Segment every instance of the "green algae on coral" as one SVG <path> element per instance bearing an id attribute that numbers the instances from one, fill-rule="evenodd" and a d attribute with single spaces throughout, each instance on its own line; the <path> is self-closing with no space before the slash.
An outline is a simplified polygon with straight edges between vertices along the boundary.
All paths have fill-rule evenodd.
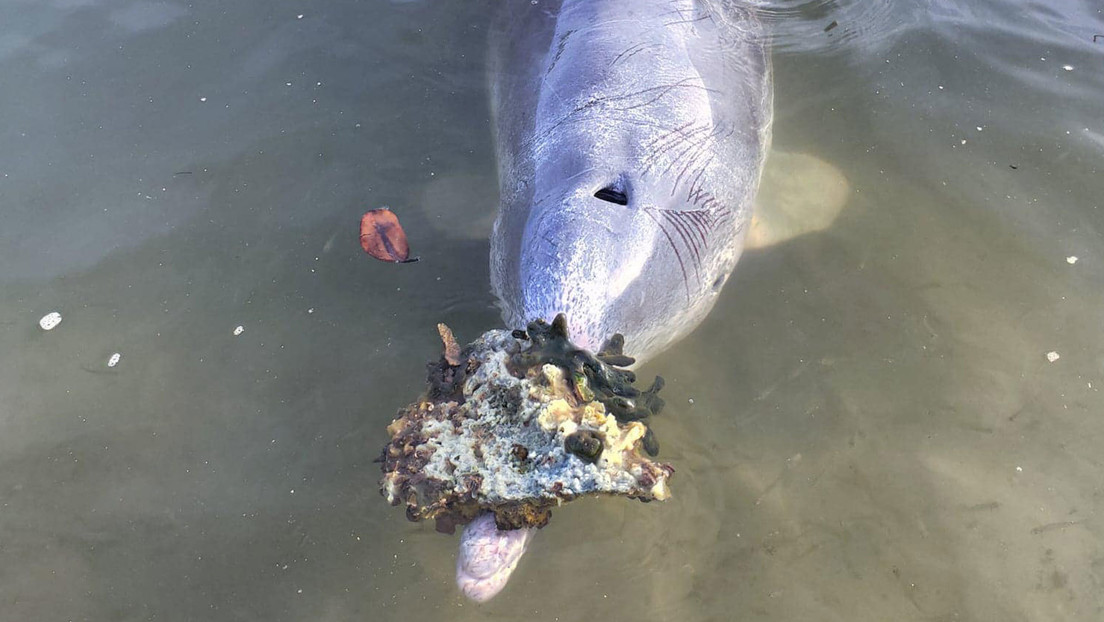
<path id="1" fill-rule="evenodd" d="M 660 412 L 665 402 L 657 395 L 664 385 L 662 377 L 657 376 L 649 389 L 642 391 L 633 386 L 637 376 L 630 370 L 620 368 L 635 363 L 634 359 L 623 354 L 624 337 L 619 334 L 613 335 L 596 356 L 576 346 L 569 340 L 566 316 L 559 313 L 550 325 L 542 319 L 530 322 L 525 331 L 514 331 L 514 337 L 531 341 L 529 349 L 514 356 L 511 362 L 515 369 L 523 369 L 544 364 L 553 364 L 570 373 L 577 392 L 587 401 L 596 400 L 604 404 L 609 412 L 621 422 L 640 421 Z"/>

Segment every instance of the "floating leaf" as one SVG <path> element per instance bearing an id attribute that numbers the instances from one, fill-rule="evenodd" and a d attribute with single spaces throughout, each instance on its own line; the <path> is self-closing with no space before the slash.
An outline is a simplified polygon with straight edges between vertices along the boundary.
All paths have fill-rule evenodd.
<path id="1" fill-rule="evenodd" d="M 362 218 L 360 233 L 361 245 L 365 252 L 373 257 L 382 261 L 397 263 L 408 263 L 418 261 L 417 257 L 409 259 L 409 248 L 406 235 L 394 213 L 385 207 L 368 211 Z"/>

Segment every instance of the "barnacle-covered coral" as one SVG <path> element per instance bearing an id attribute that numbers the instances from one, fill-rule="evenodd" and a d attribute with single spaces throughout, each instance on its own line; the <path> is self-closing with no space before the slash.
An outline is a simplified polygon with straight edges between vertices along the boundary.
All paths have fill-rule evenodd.
<path id="1" fill-rule="evenodd" d="M 436 519 L 438 530 L 449 532 L 485 511 L 493 511 L 499 529 L 544 526 L 553 507 L 585 495 L 619 495 L 646 501 L 666 499 L 672 467 L 649 459 L 640 450 L 654 456 L 659 448 L 643 420 L 662 409 L 660 378 L 645 392 L 634 387 L 635 374 L 619 367 L 634 362 L 621 352 L 623 340 L 616 336 L 595 356 L 570 343 L 565 320 L 561 315 L 551 324 L 538 320 L 522 331 L 491 330 L 457 354 L 445 339 L 449 355 L 430 365 L 427 391 L 423 398 L 403 409 L 387 430 L 392 438 L 383 451 L 381 492 L 392 505 L 405 504 L 410 520 Z"/>

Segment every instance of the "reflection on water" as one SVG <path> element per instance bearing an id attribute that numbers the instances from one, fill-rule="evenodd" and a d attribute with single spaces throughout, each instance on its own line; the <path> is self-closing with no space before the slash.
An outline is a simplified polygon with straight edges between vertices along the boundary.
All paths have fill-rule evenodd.
<path id="1" fill-rule="evenodd" d="M 696 334 L 642 371 L 667 376 L 669 410 L 653 424 L 676 474 L 669 504 L 582 501 L 555 513 L 501 598 L 479 608 L 462 601 L 451 584 L 456 540 L 407 522 L 377 496 L 375 457 L 392 413 L 420 389 L 424 360 L 435 354 L 437 320 L 469 338 L 499 321 L 488 287 L 486 229 L 495 186 L 482 62 L 487 6 L 475 3 L 222 3 L 10 1 L 0 35 L 1 114 L 0 255 L 0 618 L 7 619 L 495 619 L 762 619 L 1098 620 L 1104 607 L 1104 525 L 1101 521 L 1104 357 L 1102 123 L 1104 15 L 1094 2 L 764 2 L 777 41 L 775 150 L 759 204 L 791 211 L 844 202 L 831 226 L 746 254 L 716 310 Z M 364 259 L 355 234 L 362 211 L 386 203 L 400 214 L 421 263 L 390 267 Z M 49 333 L 36 323 L 53 310 L 65 319 Z"/>
<path id="2" fill-rule="evenodd" d="M 776 54 L 794 53 L 799 54 L 837 52 L 853 54 L 861 50 L 867 52 L 879 50 L 904 30 L 917 24 L 930 9 L 931 0 L 912 2 L 872 2 L 860 0 L 758 0 L 751 3 L 758 7 L 762 21 L 768 26 Z"/>

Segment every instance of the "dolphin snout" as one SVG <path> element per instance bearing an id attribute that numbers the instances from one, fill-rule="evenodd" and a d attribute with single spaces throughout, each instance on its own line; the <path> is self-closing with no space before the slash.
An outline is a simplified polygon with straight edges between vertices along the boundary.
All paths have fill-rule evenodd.
<path id="1" fill-rule="evenodd" d="M 617 326 L 620 300 L 640 276 L 651 253 L 651 239 L 641 235 L 642 228 L 634 210 L 587 197 L 586 201 L 532 214 L 522 244 L 519 269 L 521 315 L 526 322 L 538 318 L 550 321 L 560 312 L 566 315 L 572 340 L 580 346 L 595 352 L 609 336 L 622 329 Z"/>

